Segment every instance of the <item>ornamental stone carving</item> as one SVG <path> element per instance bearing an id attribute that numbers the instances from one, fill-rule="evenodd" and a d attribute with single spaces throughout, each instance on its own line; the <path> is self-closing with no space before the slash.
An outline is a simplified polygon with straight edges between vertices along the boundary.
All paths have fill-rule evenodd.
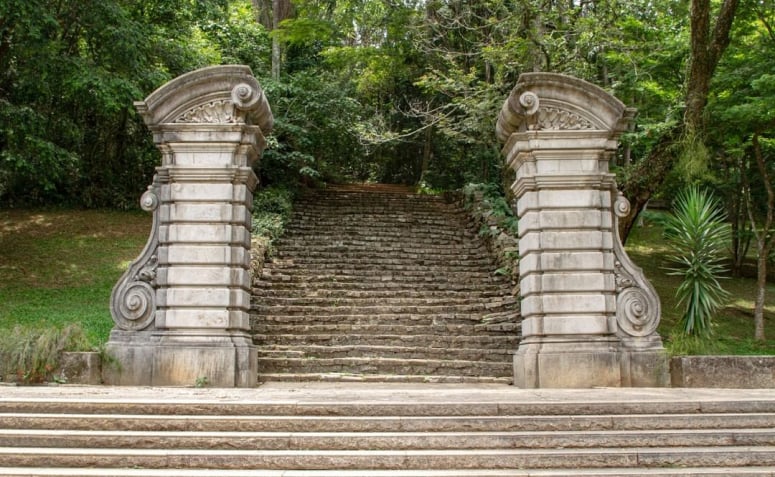
<path id="1" fill-rule="evenodd" d="M 516 211 L 520 221 L 519 249 L 522 338 L 514 359 L 514 384 L 523 387 L 659 386 L 667 384 L 666 356 L 656 331 L 660 315 L 659 300 L 653 288 L 625 253 L 617 232 L 618 215 L 626 213 L 629 204 L 616 190 L 615 177 L 608 169 L 608 162 L 618 148 L 618 138 L 631 124 L 635 112 L 600 88 L 577 78 L 548 73 L 523 74 L 500 110 L 495 133 L 503 143 L 507 164 L 515 171 L 515 180 L 511 187 L 517 199 Z"/>
<path id="2" fill-rule="evenodd" d="M 252 168 L 265 146 L 264 134 L 271 130 L 273 119 L 267 100 L 248 66 L 228 65 L 201 69 L 181 76 L 161 87 L 136 104 L 161 152 L 162 160 L 151 185 L 141 198 L 141 207 L 153 214 L 152 230 L 146 247 L 118 282 L 111 297 L 111 310 L 115 325 L 106 349 L 121 365 L 104 375 L 106 383 L 133 385 L 190 385 L 204 376 L 213 387 L 252 386 L 256 384 L 258 359 L 249 331 L 250 288 L 250 235 L 253 192 L 259 182 Z"/>

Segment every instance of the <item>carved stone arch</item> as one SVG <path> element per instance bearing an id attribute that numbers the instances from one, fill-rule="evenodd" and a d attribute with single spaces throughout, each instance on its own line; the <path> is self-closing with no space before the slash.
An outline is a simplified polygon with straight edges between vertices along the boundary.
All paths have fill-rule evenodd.
<path id="1" fill-rule="evenodd" d="M 555 73 L 526 73 L 521 75 L 516 85 L 500 111 L 496 129 L 497 137 L 505 143 L 513 132 L 532 130 L 592 130 L 609 132 L 617 136 L 628 129 L 636 112 L 634 108 L 628 108 L 614 96 L 597 86 L 577 78 Z"/>
<path id="2" fill-rule="evenodd" d="M 134 104 L 151 130 L 158 125 L 174 123 L 224 124 L 239 123 L 259 126 L 265 133 L 272 129 L 273 119 L 270 107 L 261 87 L 248 66 L 241 65 L 225 65 L 208 67 L 190 72 L 173 79 L 150 94 L 144 101 Z M 212 118 L 208 119 L 203 115 L 197 115 L 196 111 L 213 112 Z M 215 114 L 218 109 L 230 112 L 228 119 L 224 114 Z"/>

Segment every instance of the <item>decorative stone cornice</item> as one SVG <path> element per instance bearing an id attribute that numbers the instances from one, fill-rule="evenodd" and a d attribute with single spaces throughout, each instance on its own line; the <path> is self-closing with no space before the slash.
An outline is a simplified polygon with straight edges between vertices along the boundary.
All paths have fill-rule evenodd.
<path id="1" fill-rule="evenodd" d="M 258 126 L 265 135 L 272 129 L 273 119 L 270 107 L 261 87 L 248 66 L 240 65 L 225 65 L 200 69 L 183 75 L 169 82 L 152 93 L 143 101 L 134 103 L 146 123 L 152 130 L 160 124 L 250 124 Z"/>
<path id="2" fill-rule="evenodd" d="M 517 84 L 504 104 L 499 115 L 496 127 L 497 138 L 505 143 L 513 133 L 528 131 L 590 131 L 594 130 L 609 131 L 614 138 L 628 129 L 635 112 L 633 108 L 627 108 L 617 99 L 597 86 L 582 80 L 555 73 L 525 73 L 520 76 Z"/>

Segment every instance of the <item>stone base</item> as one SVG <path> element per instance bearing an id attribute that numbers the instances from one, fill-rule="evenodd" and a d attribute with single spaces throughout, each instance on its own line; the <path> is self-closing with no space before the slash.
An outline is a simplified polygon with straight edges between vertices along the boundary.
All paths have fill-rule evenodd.
<path id="1" fill-rule="evenodd" d="M 621 350 L 618 339 L 597 338 L 591 341 L 569 341 L 557 340 L 550 342 L 529 339 L 522 342 L 514 358 L 514 385 L 523 388 L 580 388 L 603 387 L 663 387 L 669 385 L 668 362 L 664 350 Z"/>
<path id="2" fill-rule="evenodd" d="M 222 387 L 251 387 L 257 385 L 257 352 L 249 336 L 243 333 L 209 335 L 197 333 L 149 332 L 125 332 L 114 330 L 106 347 L 106 353 L 110 360 L 103 365 L 103 380 L 106 384 L 143 386 L 199 386 Z"/>
<path id="3" fill-rule="evenodd" d="M 621 365 L 622 379 L 621 387 L 670 387 L 671 380 L 668 355 L 664 349 L 644 350 L 630 350 L 626 349 L 622 351 Z"/>

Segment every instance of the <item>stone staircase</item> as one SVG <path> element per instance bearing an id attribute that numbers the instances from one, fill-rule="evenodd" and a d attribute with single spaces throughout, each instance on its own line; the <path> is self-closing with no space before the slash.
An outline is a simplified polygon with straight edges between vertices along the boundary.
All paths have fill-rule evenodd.
<path id="1" fill-rule="evenodd" d="M 252 325 L 259 350 L 259 381 L 342 380 L 421 382 L 509 382 L 512 371 L 512 353 L 518 347 L 519 323 L 518 304 L 507 279 L 495 273 L 496 267 L 480 238 L 467 225 L 467 213 L 440 197 L 415 195 L 406 187 L 381 185 L 363 186 L 350 185 L 309 192 L 295 203 L 293 217 L 254 289 Z"/>
<path id="2" fill-rule="evenodd" d="M 736 391 L 722 390 L 521 390 L 501 385 L 402 385 L 342 383 L 273 383 L 252 390 L 120 388 L 73 388 L 20 390 L 0 396 L 0 476 L 140 476 L 389 477 L 426 476 L 446 477 L 501 476 L 775 476 L 775 398 L 761 390 Z M 323 387 L 294 387 L 316 384 Z"/>

